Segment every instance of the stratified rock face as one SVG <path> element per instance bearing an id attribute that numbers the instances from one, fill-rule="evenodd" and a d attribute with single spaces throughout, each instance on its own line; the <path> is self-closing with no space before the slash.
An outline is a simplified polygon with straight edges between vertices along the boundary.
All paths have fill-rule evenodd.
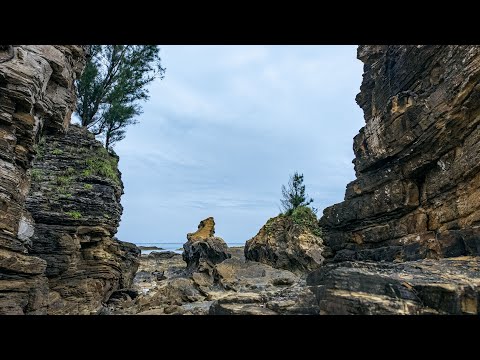
<path id="1" fill-rule="evenodd" d="M 48 313 L 75 314 L 83 314 L 96 313 L 113 292 L 130 286 L 138 266 L 139 249 L 134 245 L 114 239 L 122 212 L 120 197 L 123 191 L 123 187 L 117 167 L 118 158 L 108 154 L 104 147 L 86 129 L 72 124 L 66 134 L 58 133 L 41 137 L 38 146 L 38 154 L 33 163 L 31 174 L 33 181 L 26 205 L 35 222 L 35 229 L 31 253 L 47 261 L 46 274 L 48 278 L 50 290 Z"/>
<path id="2" fill-rule="evenodd" d="M 201 221 L 196 232 L 187 234 L 188 241 L 183 245 L 184 251 L 182 255 L 184 260 L 187 264 L 187 270 L 190 271 L 207 272 L 211 275 L 214 265 L 223 261 L 231 256 L 228 250 L 228 247 L 222 238 L 213 236 L 215 232 L 214 228 L 215 224 L 213 217 L 210 217 Z"/>
<path id="3" fill-rule="evenodd" d="M 276 268 L 298 272 L 314 270 L 322 265 L 324 259 L 322 253 L 324 249 L 322 240 L 320 236 L 316 235 L 307 227 L 296 223 L 291 216 L 280 215 L 270 219 L 260 230 L 256 236 L 246 242 L 245 249 L 245 257 L 246 259 L 263 263 L 270 265 Z"/>
<path id="4" fill-rule="evenodd" d="M 370 260 L 401 261 L 425 258 L 438 258 L 480 254 L 480 46 L 390 46 L 359 46 L 358 56 L 364 63 L 363 84 L 356 100 L 363 110 L 366 123 L 354 140 L 356 180 L 348 184 L 344 201 L 326 209 L 320 223 L 326 233 L 325 240 L 332 250 L 334 261 L 355 260 Z"/>
<path id="5" fill-rule="evenodd" d="M 465 314 L 476 315 L 480 314 L 480 276 L 479 265 L 480 257 L 460 257 L 436 260 L 427 259 L 395 264 L 391 263 L 353 262 L 345 262 L 338 264 L 330 264 L 310 273 L 306 281 L 315 291 L 321 314 L 396 314 Z"/>
<path id="6" fill-rule="evenodd" d="M 28 256 L 27 251 L 31 244 L 30 238 L 33 233 L 33 221 L 24 207 L 25 199 L 30 187 L 30 179 L 27 173 L 35 153 L 34 147 L 39 133 L 43 129 L 51 131 L 63 131 L 67 128 L 75 102 L 73 83 L 83 69 L 85 58 L 83 50 L 80 46 L 33 46 L 1 45 L 0 50 L 0 314 L 45 313 L 47 298 L 47 282 L 44 275 L 46 262 L 38 257 Z"/>

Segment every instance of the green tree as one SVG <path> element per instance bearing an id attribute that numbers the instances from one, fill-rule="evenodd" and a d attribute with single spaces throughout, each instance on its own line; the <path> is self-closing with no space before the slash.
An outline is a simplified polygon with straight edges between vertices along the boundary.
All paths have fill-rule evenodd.
<path id="1" fill-rule="evenodd" d="M 163 79 L 166 68 L 161 67 L 160 49 L 155 45 L 92 45 L 88 47 L 89 58 L 83 73 L 77 83 L 77 113 L 81 121 L 81 125 L 87 127 L 96 135 L 101 135 L 105 140 L 105 148 L 110 149 L 115 142 L 122 140 L 125 136 L 126 126 L 137 123 L 136 116 L 140 115 L 142 111 L 139 101 L 146 101 L 149 97 L 147 85 L 157 78 Z"/>
<path id="2" fill-rule="evenodd" d="M 314 200 L 308 196 L 305 192 L 305 185 L 303 185 L 304 176 L 296 171 L 292 176 L 291 174 L 288 184 L 288 188 L 284 185 L 282 185 L 282 193 L 283 199 L 281 199 L 281 204 L 285 214 L 287 215 L 291 215 L 295 209 L 301 206 L 307 206 L 313 202 Z"/>

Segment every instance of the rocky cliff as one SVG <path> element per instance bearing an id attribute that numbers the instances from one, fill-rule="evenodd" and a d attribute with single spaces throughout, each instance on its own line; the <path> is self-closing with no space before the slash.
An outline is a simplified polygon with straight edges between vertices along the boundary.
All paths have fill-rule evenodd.
<path id="1" fill-rule="evenodd" d="M 361 91 L 355 100 L 363 110 L 366 123 L 354 140 L 356 180 L 348 184 L 344 202 L 327 208 L 320 222 L 326 233 L 326 240 L 333 252 L 333 261 L 354 260 L 377 260 L 396 261 L 480 254 L 480 46 L 398 46 L 359 46 L 358 58 L 365 63 Z"/>
<path id="2" fill-rule="evenodd" d="M 0 314 L 45 314 L 50 307 L 52 313 L 65 312 L 71 313 L 86 312 L 81 306 L 76 307 L 74 298 L 79 299 L 86 295 L 85 287 L 89 287 L 95 299 L 85 298 L 85 303 L 92 304 L 92 309 L 98 305 L 98 299 L 106 296 L 117 287 L 125 286 L 125 277 L 117 274 L 126 270 L 120 265 L 111 265 L 125 253 L 125 246 L 111 240 L 118 223 L 120 208 L 118 202 L 121 191 L 94 178 L 94 173 L 90 178 L 84 172 L 85 182 L 69 188 L 78 180 L 71 177 L 81 164 L 67 163 L 66 158 L 56 163 L 50 157 L 70 154 L 68 146 L 85 150 L 84 159 L 88 160 L 89 151 L 99 148 L 86 134 L 80 136 L 78 128 L 65 136 L 75 104 L 74 80 L 80 75 L 85 63 L 85 53 L 81 46 L 23 46 L 1 45 L 0 50 Z M 102 210 L 116 202 L 112 212 L 103 211 L 101 220 L 94 220 L 97 205 L 103 204 Z M 72 287 L 62 292 L 62 282 L 68 276 L 73 276 Z M 29 197 L 29 209 L 25 208 L 25 201 L 32 181 L 36 192 Z M 92 190 L 90 195 L 79 193 L 79 188 L 91 180 L 92 188 L 84 187 L 83 191 Z M 97 279 L 80 285 L 81 274 Z M 95 260 L 106 256 L 112 259 L 109 265 Z M 31 163 L 37 153 L 36 169 L 30 170 Z M 88 220 L 88 225 L 79 218 L 80 210 Z M 72 144 L 71 136 L 76 136 L 78 143 Z M 44 167 L 49 172 L 44 179 L 42 172 Z M 33 211 L 38 227 L 28 210 Z M 81 251 L 88 247 L 87 242 L 92 244 L 89 251 Z M 34 199 L 42 200 L 46 203 L 40 204 Z M 85 163 L 85 167 L 97 165 Z M 108 220 L 103 215 L 107 215 L 112 218 Z"/>
<path id="3" fill-rule="evenodd" d="M 32 220 L 24 206 L 26 196 L 30 187 L 30 179 L 27 173 L 35 153 L 35 143 L 42 129 L 61 132 L 67 128 L 75 101 L 73 82 L 83 68 L 84 62 L 84 53 L 82 47 L 72 46 L 21 46 L 1 45 L 0 50 L 0 240 L 0 313 L 45 313 L 47 297 L 47 282 L 44 275 L 46 264 L 44 260 L 28 255 L 28 249 L 31 245 L 30 238 L 33 232 Z"/>
<path id="4" fill-rule="evenodd" d="M 358 56 L 364 63 L 364 72 L 361 90 L 356 99 L 363 111 L 366 123 L 354 140 L 356 180 L 347 185 L 345 201 L 327 208 L 320 222 L 324 231 L 324 239 L 331 250 L 328 261 L 333 262 L 309 274 L 307 283 L 315 293 L 321 314 L 480 314 L 480 308 L 480 117 L 480 46 L 359 46 Z"/>
<path id="5" fill-rule="evenodd" d="M 49 295 L 48 314 L 86 314 L 98 312 L 114 291 L 130 287 L 138 265 L 139 250 L 132 244 L 121 242 L 112 237 L 116 233 L 122 211 L 120 197 L 123 192 L 123 186 L 117 166 L 118 158 L 109 154 L 99 141 L 85 129 L 72 124 L 66 133 L 46 135 L 40 138 L 36 157 L 31 168 L 32 186 L 26 202 L 26 208 L 31 214 L 35 223 L 35 227 L 30 253 L 43 259 L 47 262 L 46 274 L 49 281 Z"/>

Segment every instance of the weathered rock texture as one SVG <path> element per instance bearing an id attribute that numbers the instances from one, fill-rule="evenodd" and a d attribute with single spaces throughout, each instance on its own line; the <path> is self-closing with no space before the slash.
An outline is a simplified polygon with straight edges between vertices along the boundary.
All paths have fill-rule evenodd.
<path id="1" fill-rule="evenodd" d="M 321 229 L 312 229 L 300 223 L 296 223 L 293 216 L 280 215 L 270 219 L 260 230 L 256 236 L 246 242 L 245 249 L 245 255 L 246 259 L 263 263 L 270 265 L 276 268 L 299 272 L 313 270 L 322 265 L 324 259 L 322 253 L 324 249 L 322 238 L 314 233 L 315 230 L 319 231 Z M 316 223 L 316 217 L 312 221 Z"/>
<path id="2" fill-rule="evenodd" d="M 480 273 L 478 257 L 459 257 L 438 260 L 426 259 L 396 264 L 392 263 L 345 262 L 338 264 L 331 264 L 313 272 L 307 277 L 307 285 L 316 286 L 316 294 L 321 314 L 466 314 L 475 315 L 480 314 Z"/>
<path id="3" fill-rule="evenodd" d="M 325 241 L 332 248 L 334 261 L 353 260 L 375 260 L 398 261 L 480 254 L 480 46 L 390 46 L 359 46 L 358 56 L 364 63 L 363 83 L 356 100 L 364 112 L 366 125 L 354 139 L 356 180 L 348 184 L 344 202 L 327 208 L 320 222 L 326 233 Z"/>
<path id="4" fill-rule="evenodd" d="M 0 45 L 0 314 L 38 314 L 53 313 L 72 314 L 96 312 L 113 291 L 129 286 L 136 270 L 135 264 L 139 253 L 135 246 L 113 240 L 122 210 L 119 202 L 122 186 L 114 159 L 110 158 L 89 133 L 76 127 L 69 128 L 70 118 L 75 106 L 74 80 L 80 75 L 85 63 L 85 53 L 81 46 L 20 46 Z M 28 199 L 28 209 L 25 204 L 32 180 L 33 187 Z M 35 154 L 36 158 L 34 168 L 30 169 Z"/>
<path id="5" fill-rule="evenodd" d="M 83 68 L 85 59 L 83 49 L 77 46 L 21 46 L 1 45 L 0 50 L 0 314 L 44 313 L 46 308 L 47 282 L 44 275 L 46 264 L 44 260 L 27 254 L 33 229 L 32 220 L 24 207 L 25 199 L 30 187 L 30 179 L 27 173 L 35 153 L 34 147 L 41 130 L 62 132 L 67 128 L 75 102 L 73 82 Z"/>
<path id="6" fill-rule="evenodd" d="M 182 255 L 184 260 L 187 264 L 187 271 L 208 272 L 211 276 L 214 265 L 223 261 L 231 256 L 228 250 L 228 247 L 222 238 L 213 236 L 215 232 L 214 228 L 215 224 L 213 217 L 210 217 L 201 221 L 196 232 L 187 234 L 188 241 L 183 245 L 184 251 Z"/>
<path id="7" fill-rule="evenodd" d="M 33 182 L 26 204 L 35 222 L 35 229 L 31 253 L 47 261 L 46 274 L 49 280 L 50 293 L 48 313 L 84 314 L 96 313 L 113 292 L 119 289 L 130 287 L 138 265 L 139 248 L 132 244 L 121 242 L 112 237 L 116 233 L 122 211 L 120 200 L 123 187 L 117 167 L 117 158 L 109 154 L 98 140 L 85 129 L 72 124 L 66 134 L 53 134 L 42 137 L 38 145 L 38 153 L 31 170 Z"/>

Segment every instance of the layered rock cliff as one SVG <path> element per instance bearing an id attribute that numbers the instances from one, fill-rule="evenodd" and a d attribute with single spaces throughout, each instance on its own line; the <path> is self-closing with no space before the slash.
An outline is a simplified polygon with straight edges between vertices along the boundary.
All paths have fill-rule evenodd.
<path id="1" fill-rule="evenodd" d="M 28 256 L 28 249 L 31 245 L 30 238 L 33 232 L 32 219 L 24 207 L 25 199 L 30 187 L 30 179 L 27 173 L 35 153 L 35 143 L 42 129 L 52 131 L 63 131 L 67 128 L 75 103 L 74 80 L 80 73 L 83 68 L 85 59 L 83 49 L 77 46 L 23 46 L 1 45 L 0 50 L 0 278 L 0 313 L 45 313 L 47 298 L 47 283 L 45 275 L 46 262 L 38 257 Z"/>
<path id="2" fill-rule="evenodd" d="M 86 314 L 98 312 L 114 290 L 130 287 L 138 265 L 139 250 L 132 244 L 121 242 L 113 238 L 119 224 L 122 208 L 120 202 L 123 186 L 117 166 L 118 158 L 107 153 L 106 149 L 86 129 L 72 124 L 66 134 L 43 135 L 38 144 L 38 152 L 31 169 L 32 185 L 25 207 L 31 214 L 35 223 L 35 229 L 30 253 L 43 259 L 47 262 L 46 274 L 49 280 L 49 295 L 48 314 Z"/>
<path id="3" fill-rule="evenodd" d="M 74 127 L 67 132 L 75 103 L 74 80 L 80 75 L 85 63 L 85 53 L 81 46 L 21 46 L 1 45 L 0 53 L 0 314 L 86 313 L 96 311 L 112 291 L 128 285 L 133 275 L 136 250 L 113 239 L 121 212 L 119 201 L 122 190 L 120 180 L 114 181 L 105 167 L 106 155 L 99 152 L 100 145 L 86 132 Z M 27 209 L 25 202 L 32 181 L 34 192 L 30 194 Z M 30 170 L 35 155 L 35 168 Z"/>
<path id="4" fill-rule="evenodd" d="M 327 208 L 320 222 L 326 233 L 326 240 L 333 252 L 333 261 L 354 260 L 377 260 L 396 261 L 480 254 L 480 46 L 386 46 L 359 46 L 358 56 L 364 63 L 364 72 L 361 90 L 356 99 L 364 114 L 366 125 L 354 139 L 354 162 L 357 179 L 348 184 L 344 202 Z"/>
<path id="5" fill-rule="evenodd" d="M 315 293 L 320 314 L 480 314 L 480 127 L 480 46 L 447 46 L 359 46 L 358 56 L 364 63 L 364 72 L 361 90 L 356 99 L 364 112 L 366 123 L 354 140 L 356 180 L 348 184 L 344 202 L 327 208 L 320 222 L 324 231 L 324 239 L 331 250 L 328 261 L 333 262 L 311 273 L 306 280 Z"/>

